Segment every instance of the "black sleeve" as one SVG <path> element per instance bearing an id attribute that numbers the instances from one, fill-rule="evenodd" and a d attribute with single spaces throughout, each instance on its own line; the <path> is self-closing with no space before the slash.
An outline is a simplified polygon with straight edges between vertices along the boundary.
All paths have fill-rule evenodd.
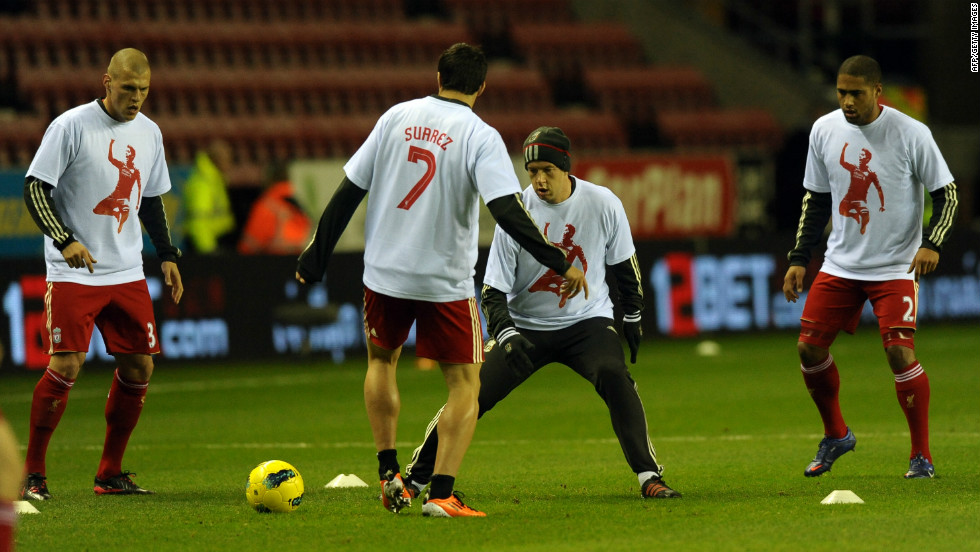
<path id="1" fill-rule="evenodd" d="M 947 242 L 958 212 L 958 192 L 954 181 L 944 187 L 929 193 L 933 203 L 933 210 L 929 225 L 925 231 L 921 246 L 940 252 L 945 242 Z"/>
<path id="2" fill-rule="evenodd" d="M 357 186 L 345 176 L 343 180 L 322 213 L 313 239 L 300 255 L 298 260 L 297 271 L 307 283 L 321 281 L 325 272 L 328 261 L 339 239 L 357 208 L 367 193 L 367 191 Z"/>
<path id="3" fill-rule="evenodd" d="M 831 194 L 807 191 L 802 201 L 802 212 L 799 224 L 794 248 L 788 253 L 787 257 L 791 266 L 805 266 L 810 262 L 812 248 L 819 242 L 823 235 L 824 230 L 831 216 Z"/>
<path id="4" fill-rule="evenodd" d="M 634 253 L 630 259 L 614 265 L 609 265 L 609 269 L 615 278 L 620 296 L 620 305 L 625 315 L 629 316 L 639 314 L 643 309 L 643 294 L 637 257 Z"/>
<path id="5" fill-rule="evenodd" d="M 175 262 L 182 254 L 181 250 L 173 245 L 162 197 L 158 196 L 143 197 L 138 216 L 151 240 L 156 250 L 158 257 L 164 261 Z"/>
<path id="6" fill-rule="evenodd" d="M 76 241 L 72 230 L 65 225 L 55 206 L 52 195 L 54 186 L 29 175 L 25 180 L 24 193 L 25 204 L 34 221 L 44 235 L 51 237 L 59 251 L 63 251 L 68 245 Z"/>
<path id="7" fill-rule="evenodd" d="M 565 253 L 549 242 L 538 228 L 524 206 L 519 193 L 491 200 L 487 206 L 498 225 L 524 249 L 528 251 L 538 262 L 563 276 L 572 265 L 565 259 Z"/>
<path id="8" fill-rule="evenodd" d="M 488 285 L 484 285 L 481 294 L 481 309 L 487 322 L 487 328 L 489 333 L 499 342 L 504 341 L 509 334 L 516 331 L 516 326 L 511 317 L 508 310 L 506 294 L 499 290 Z"/>

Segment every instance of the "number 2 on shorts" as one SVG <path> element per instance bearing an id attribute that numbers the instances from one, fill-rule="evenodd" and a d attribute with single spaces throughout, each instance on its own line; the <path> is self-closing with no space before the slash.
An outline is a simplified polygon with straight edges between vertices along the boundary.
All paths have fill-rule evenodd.
<path id="1" fill-rule="evenodd" d="M 426 172 L 397 206 L 401 209 L 409 210 L 429 185 L 435 173 L 436 167 L 436 161 L 435 156 L 431 151 L 414 146 L 409 147 L 408 162 L 417 163 L 421 161 L 426 164 Z"/>

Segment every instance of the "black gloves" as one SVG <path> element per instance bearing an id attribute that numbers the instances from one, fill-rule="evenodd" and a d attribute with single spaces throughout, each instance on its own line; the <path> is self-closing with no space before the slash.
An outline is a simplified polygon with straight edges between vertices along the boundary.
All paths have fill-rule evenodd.
<path id="1" fill-rule="evenodd" d="M 505 353 L 505 359 L 509 367 L 517 374 L 527 376 L 533 372 L 534 367 L 528 355 L 535 347 L 513 327 L 503 329 L 497 338 L 497 342 L 503 349 Z"/>
<path id="2" fill-rule="evenodd" d="M 641 317 L 639 312 L 624 315 L 623 322 L 623 333 L 629 347 L 631 355 L 630 360 L 631 364 L 635 364 L 640 343 L 642 336 L 642 328 L 640 323 Z"/>

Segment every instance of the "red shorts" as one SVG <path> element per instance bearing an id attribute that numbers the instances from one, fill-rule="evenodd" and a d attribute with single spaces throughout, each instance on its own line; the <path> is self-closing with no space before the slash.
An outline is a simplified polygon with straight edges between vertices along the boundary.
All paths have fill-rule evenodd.
<path id="1" fill-rule="evenodd" d="M 396 349 L 406 342 L 413 323 L 416 323 L 416 352 L 418 356 L 441 362 L 467 364 L 483 362 L 483 334 L 475 298 L 443 303 L 395 298 L 375 292 L 364 287 L 364 321 L 366 337 L 375 345 L 388 350 Z"/>
<path id="2" fill-rule="evenodd" d="M 846 279 L 819 272 L 808 293 L 801 319 L 800 341 L 823 348 L 828 348 L 841 330 L 853 334 L 857 327 L 865 301 L 870 301 L 878 323 L 884 346 L 899 345 L 914 348 L 914 333 L 916 326 L 918 284 L 913 280 L 866 281 Z"/>
<path id="3" fill-rule="evenodd" d="M 133 282 L 107 286 L 90 286 L 67 282 L 48 282 L 45 300 L 47 338 L 49 342 L 49 354 L 60 352 L 87 352 L 94 325 L 98 326 L 109 354 L 155 354 L 160 352 L 159 340 L 151 301 L 145 279 Z"/>

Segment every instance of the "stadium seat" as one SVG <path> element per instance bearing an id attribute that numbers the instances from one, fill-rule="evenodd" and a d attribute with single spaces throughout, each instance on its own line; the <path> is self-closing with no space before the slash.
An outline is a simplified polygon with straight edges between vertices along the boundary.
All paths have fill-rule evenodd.
<path id="1" fill-rule="evenodd" d="M 32 115 L 16 115 L 0 117 L 0 167 L 8 167 L 27 168 L 31 162 L 50 121 L 51 120 L 44 117 Z"/>
<path id="2" fill-rule="evenodd" d="M 515 53 L 532 66 L 542 70 L 546 76 L 570 80 L 581 70 L 595 67 L 620 67 L 639 66 L 644 63 L 643 50 L 638 40 L 625 25 L 613 23 L 562 23 L 549 21 L 548 25 L 521 23 L 513 25 L 510 32 L 514 42 Z"/>
<path id="3" fill-rule="evenodd" d="M 274 116 L 265 114 L 240 117 L 160 116 L 155 119 L 162 131 L 168 159 L 171 163 L 188 164 L 192 162 L 196 153 L 214 139 L 223 139 L 229 142 L 235 152 L 236 163 L 263 166 L 274 160 L 314 157 L 346 157 L 352 155 L 368 136 L 376 121 L 376 116 L 370 115 L 305 117 L 301 116 Z"/>
<path id="4" fill-rule="evenodd" d="M 21 102 L 32 107 L 35 113 L 43 118 L 50 120 L 68 109 L 93 100 L 105 94 L 101 79 L 104 70 L 85 70 L 69 68 L 56 70 L 37 71 L 18 66 L 15 74 Z"/>
<path id="5" fill-rule="evenodd" d="M 509 53 L 510 41 L 509 31 L 512 26 L 523 22 L 540 21 L 567 23 L 573 21 L 574 13 L 569 0 L 537 0 L 530 2 L 523 0 L 445 0 L 446 6 L 456 21 L 461 21 L 478 36 L 486 51 L 499 51 L 504 54 Z"/>
<path id="6" fill-rule="evenodd" d="M 496 63 L 489 66 L 487 77 L 487 88 L 484 94 L 479 97 L 476 104 L 477 112 L 500 111 L 527 111 L 550 110 L 554 109 L 551 87 L 541 72 L 535 69 Z"/>
<path id="7" fill-rule="evenodd" d="M 218 25 L 205 20 L 183 22 L 163 21 L 132 21 L 123 26 L 104 19 L 72 20 L 25 18 L 2 19 L 0 45 L 14 52 L 13 65 L 34 68 L 65 66 L 101 66 L 118 49 L 131 46 L 144 50 L 154 67 L 168 66 L 252 68 L 384 65 L 434 65 L 434 61 L 450 43 L 472 41 L 468 31 L 463 24 L 394 20 L 366 24 L 350 21 L 273 23 L 250 21 L 228 21 Z"/>
<path id="8" fill-rule="evenodd" d="M 614 68 L 596 67 L 584 68 L 583 79 L 597 105 L 604 110 L 611 111 L 628 120 L 654 122 L 657 111 L 677 111 L 703 109 L 714 105 L 714 92 L 711 84 L 701 71 L 693 67 L 678 66 L 674 67 L 647 66 Z"/>
<path id="9" fill-rule="evenodd" d="M 684 149 L 714 149 L 721 148 L 754 149 L 774 151 L 782 144 L 782 130 L 772 113 L 764 109 L 752 108 L 733 109 L 735 108 L 659 113 L 657 117 L 657 126 L 662 138 L 671 145 Z"/>
<path id="10" fill-rule="evenodd" d="M 283 22 L 356 20 L 360 21 L 381 20 L 396 20 L 404 18 L 403 0 L 138 0 L 33 0 L 33 10 L 37 17 L 45 19 L 79 20 L 156 21 L 189 22 L 196 21 L 224 22 L 235 21 Z"/>
<path id="11" fill-rule="evenodd" d="M 516 154 L 521 151 L 524 141 L 531 131 L 540 126 L 557 126 L 562 128 L 571 140 L 573 155 L 583 152 L 596 153 L 622 153 L 628 150 L 628 137 L 620 121 L 611 114 L 575 109 L 557 109 L 548 111 L 518 112 L 500 112 L 481 114 L 482 118 L 500 133 L 509 151 Z M 479 102 L 476 107 L 479 113 Z"/>

